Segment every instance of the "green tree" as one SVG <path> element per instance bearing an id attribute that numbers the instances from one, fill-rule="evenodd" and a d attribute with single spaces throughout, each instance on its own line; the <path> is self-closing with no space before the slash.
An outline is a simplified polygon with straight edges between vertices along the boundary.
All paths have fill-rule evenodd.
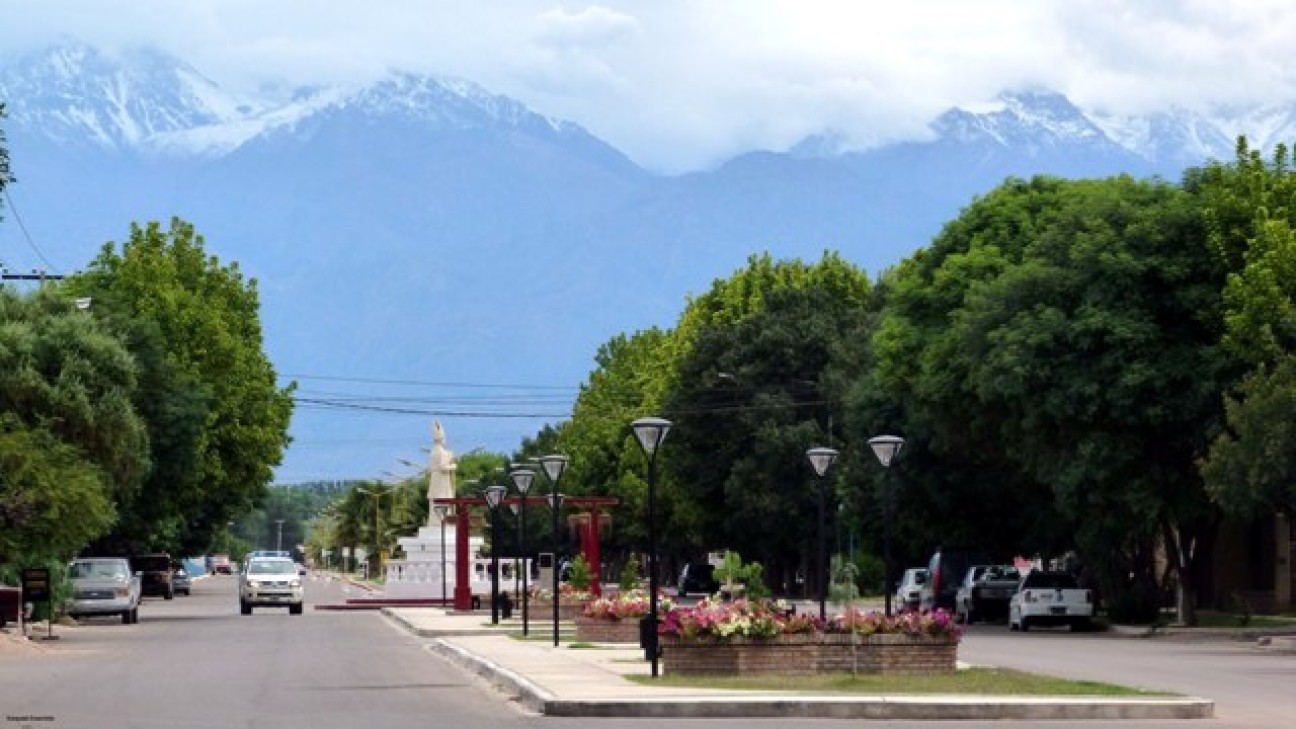
<path id="1" fill-rule="evenodd" d="M 121 341 L 50 287 L 27 296 L 0 289 L 0 394 L 0 543 L 0 563 L 19 558 L 30 560 L 70 558 L 111 525 L 116 517 L 115 503 L 134 494 L 148 466 L 148 442 L 145 429 L 130 404 L 137 384 L 135 364 Z"/>
<path id="2" fill-rule="evenodd" d="M 108 543 L 168 549 L 181 553 L 201 553 L 228 522 L 265 500 L 267 486 L 288 442 L 287 428 L 291 411 L 291 387 L 278 388 L 274 371 L 263 349 L 256 281 L 245 280 L 236 264 L 224 265 L 204 251 L 204 241 L 189 224 L 175 218 L 167 230 L 155 222 L 131 228 L 130 238 L 119 248 L 109 242 L 86 271 L 66 283 L 75 295 L 93 297 L 95 316 L 110 320 L 119 331 L 128 332 L 151 381 L 159 387 L 137 401 L 155 437 L 154 466 L 139 498 L 122 506 L 127 516 Z"/>
<path id="3" fill-rule="evenodd" d="M 1279 145 L 1267 161 L 1241 137 L 1233 163 L 1213 163 L 1186 176 L 1186 186 L 1199 201 L 1207 221 L 1209 238 L 1228 276 L 1223 288 L 1224 343 L 1229 351 L 1248 371 L 1226 397 L 1227 422 L 1201 464 L 1211 497 L 1225 512 L 1251 518 L 1272 510 L 1292 511 L 1295 501 L 1291 484 L 1296 471 L 1285 438 L 1296 430 L 1296 412 L 1288 407 L 1293 399 L 1293 358 L 1296 354 L 1296 241 L 1293 230 L 1296 225 L 1296 178 L 1286 145 Z"/>
<path id="4" fill-rule="evenodd" d="M 690 531 L 677 535 L 680 551 L 696 553 L 726 546 L 769 563 L 774 584 L 790 586 L 795 570 L 813 565 L 816 512 L 818 500 L 817 484 L 804 455 L 808 447 L 835 442 L 835 424 L 841 423 L 840 395 L 827 373 L 840 338 L 867 315 L 869 283 L 865 275 L 832 255 L 814 266 L 796 262 L 767 266 L 767 260 L 752 260 L 752 269 L 735 275 L 732 285 L 718 283 L 713 289 L 714 298 L 734 301 L 732 307 L 701 299 L 698 305 L 714 312 L 709 323 L 695 330 L 690 347 L 682 354 L 664 411 L 676 422 L 667 461 L 670 484 L 685 484 Z M 768 286 L 764 291 L 753 291 L 752 280 Z"/>
<path id="5" fill-rule="evenodd" d="M 984 452 L 1003 454 L 994 471 L 1020 470 L 1013 484 L 1048 484 L 1059 520 L 1054 530 L 1074 536 L 1082 558 L 1124 617 L 1150 617 L 1158 607 L 1157 546 L 1169 549 L 1185 599 L 1179 602 L 1191 619 L 1193 559 L 1201 559 L 1216 518 L 1195 467 L 1209 436 L 1210 424 L 1220 421 L 1221 364 L 1218 295 L 1221 279 L 1207 246 L 1199 217 L 1188 195 L 1168 184 L 1120 179 L 1070 182 L 1039 177 L 1028 183 L 1012 181 L 975 204 L 941 235 L 942 261 L 926 280 L 928 302 L 944 299 L 942 309 L 914 309 L 929 320 L 945 318 L 916 337 L 910 322 L 898 316 L 880 331 L 884 378 L 918 366 L 909 393 L 920 405 L 914 415 L 927 436 L 923 448 L 973 463 Z M 1048 542 L 1049 554 L 1065 545 Z"/>

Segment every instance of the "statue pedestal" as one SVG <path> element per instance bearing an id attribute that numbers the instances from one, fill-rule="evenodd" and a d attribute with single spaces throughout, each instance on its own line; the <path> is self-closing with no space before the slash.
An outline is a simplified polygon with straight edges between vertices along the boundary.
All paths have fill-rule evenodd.
<path id="1" fill-rule="evenodd" d="M 416 536 L 399 538 L 398 543 L 406 558 L 388 560 L 385 566 L 384 597 L 395 599 L 420 599 L 452 601 L 454 596 L 456 563 L 456 542 L 453 530 L 447 530 L 445 536 L 445 553 L 442 552 L 441 527 L 421 526 Z M 471 594 L 486 597 L 484 603 L 488 608 L 491 584 L 487 570 L 476 570 L 477 559 L 469 568 Z M 480 552 L 484 544 L 483 538 L 475 536 L 469 538 L 468 553 L 474 555 Z M 446 593 L 441 592 L 444 584 Z"/>

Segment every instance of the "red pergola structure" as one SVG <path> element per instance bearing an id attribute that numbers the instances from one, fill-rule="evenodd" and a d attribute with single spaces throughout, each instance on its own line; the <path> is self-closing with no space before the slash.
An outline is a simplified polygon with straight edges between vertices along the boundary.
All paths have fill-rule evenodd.
<path id="1" fill-rule="evenodd" d="M 453 506 L 455 510 L 455 560 L 454 609 L 458 611 L 468 611 L 472 609 L 472 597 L 470 583 L 469 549 L 470 527 L 470 507 L 487 507 L 485 499 L 480 497 L 435 498 L 432 504 Z M 616 497 L 582 496 L 572 496 L 563 498 L 563 505 L 578 509 L 587 509 L 584 513 L 573 515 L 570 519 L 580 530 L 582 552 L 593 573 L 592 590 L 596 595 L 601 594 L 601 559 L 599 543 L 600 507 L 613 506 L 620 502 Z M 548 497 L 529 497 L 525 499 L 526 506 L 549 505 Z M 520 504 L 525 500 L 521 497 L 512 496 L 504 499 L 501 505 Z"/>

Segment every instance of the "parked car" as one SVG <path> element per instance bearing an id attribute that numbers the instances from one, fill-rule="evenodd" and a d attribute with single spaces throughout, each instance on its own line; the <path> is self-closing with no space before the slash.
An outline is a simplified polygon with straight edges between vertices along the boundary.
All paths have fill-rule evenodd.
<path id="1" fill-rule="evenodd" d="M 979 564 L 991 564 L 995 562 L 981 550 L 963 547 L 949 546 L 940 546 L 933 554 L 927 566 L 928 576 L 927 582 L 921 586 L 920 608 L 926 610 L 942 609 L 954 613 L 959 586 L 969 567 Z"/>
<path id="2" fill-rule="evenodd" d="M 252 615 L 253 608 L 259 606 L 287 607 L 290 614 L 301 615 L 303 607 L 303 595 L 302 580 L 292 559 L 283 557 L 253 557 L 248 559 L 240 575 L 239 590 L 241 614 Z"/>
<path id="3" fill-rule="evenodd" d="M 956 595 L 955 614 L 956 620 L 969 624 L 978 620 L 1006 617 L 1010 599 L 1017 589 L 1021 577 L 1016 568 L 1011 565 L 974 565 L 968 569 Z"/>
<path id="4" fill-rule="evenodd" d="M 72 561 L 69 566 L 69 576 L 72 588 L 72 596 L 67 605 L 67 613 L 74 618 L 98 615 L 120 615 L 123 624 L 138 623 L 138 608 L 142 594 L 141 575 L 132 572 L 130 562 L 124 558 L 80 558 Z"/>
<path id="5" fill-rule="evenodd" d="M 182 564 L 178 564 L 174 567 L 171 578 L 173 591 L 176 594 L 182 594 L 188 596 L 191 594 L 191 578 L 187 571 Z"/>
<path id="6" fill-rule="evenodd" d="M 714 577 L 714 565 L 707 563 L 690 563 L 685 565 L 681 572 L 677 586 L 677 593 L 679 597 L 686 597 L 690 594 L 696 594 L 711 595 L 719 591 L 720 587 L 718 582 Z"/>
<path id="7" fill-rule="evenodd" d="M 899 610 L 915 610 L 919 608 L 921 597 L 921 586 L 927 582 L 927 570 L 923 568 L 910 568 L 905 570 L 897 588 L 894 598 L 895 607 Z"/>
<path id="8" fill-rule="evenodd" d="M 1067 572 L 1032 570 L 1021 579 L 1017 592 L 1012 597 L 1009 604 L 1009 629 L 1025 631 L 1036 625 L 1067 625 L 1074 631 L 1091 628 L 1094 611 L 1093 591 L 1079 587 L 1075 577 Z"/>
<path id="9" fill-rule="evenodd" d="M 214 554 L 209 559 L 209 569 L 212 574 L 232 574 L 233 570 L 232 564 L 228 554 Z"/>
<path id="10" fill-rule="evenodd" d="M 131 570 L 141 573 L 142 583 L 142 590 L 144 595 L 161 596 L 168 601 L 174 598 L 174 588 L 172 582 L 172 557 L 166 553 L 151 554 L 135 555 L 130 558 Z"/>

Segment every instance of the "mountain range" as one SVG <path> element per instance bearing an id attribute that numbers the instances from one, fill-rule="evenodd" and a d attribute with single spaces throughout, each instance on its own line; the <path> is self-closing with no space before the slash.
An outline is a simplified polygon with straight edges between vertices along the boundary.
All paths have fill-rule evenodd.
<path id="1" fill-rule="evenodd" d="M 673 324 L 689 297 L 740 267 L 752 253 L 813 260 L 830 248 L 872 273 L 894 264 L 923 245 L 965 205 L 1011 175 L 1103 176 L 1120 173 L 1176 179 L 1185 167 L 1231 156 L 1238 133 L 1262 147 L 1296 138 L 1296 108 L 1237 109 L 1210 115 L 1174 109 L 1138 118 L 1081 110 L 1061 94 L 1038 89 L 1008 91 L 977 109 L 951 109 L 933 119 L 922 139 L 863 150 L 842 148 L 840 135 L 829 129 L 786 150 L 752 150 L 712 168 L 680 175 L 653 174 L 572 121 L 556 119 L 465 80 L 395 72 L 365 87 L 275 88 L 252 96 L 230 93 L 181 60 L 148 48 L 116 56 L 70 40 L 38 53 L 0 60 L 0 96 L 10 115 L 2 123 L 17 178 L 0 213 L 0 261 L 10 269 L 68 273 L 85 265 L 105 241 L 125 239 L 131 222 L 183 217 L 205 235 L 208 251 L 258 279 L 267 350 L 282 376 L 300 383 L 293 444 L 278 477 L 286 481 L 376 476 L 427 443 L 430 420 L 441 419 L 455 450 L 511 450 L 545 423 L 563 418 L 600 345 L 616 334 Z"/>

